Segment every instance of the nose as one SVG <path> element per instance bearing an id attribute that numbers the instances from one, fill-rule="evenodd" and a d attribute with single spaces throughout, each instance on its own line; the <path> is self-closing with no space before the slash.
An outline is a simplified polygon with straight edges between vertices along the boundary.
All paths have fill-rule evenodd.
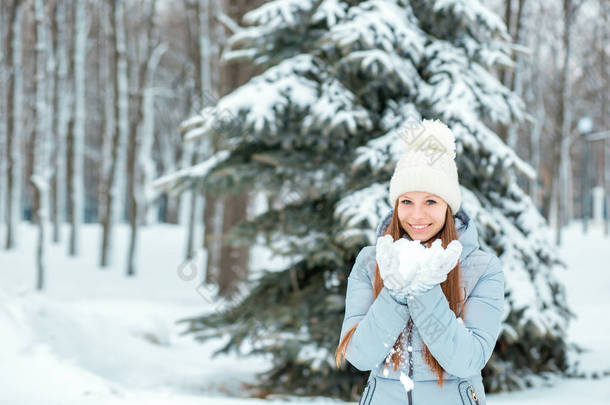
<path id="1" fill-rule="evenodd" d="M 422 205 L 416 204 L 414 204 L 414 207 L 412 211 L 412 217 L 411 215 L 413 222 L 415 222 L 423 219 L 426 217 L 425 213 L 425 209 Z"/>

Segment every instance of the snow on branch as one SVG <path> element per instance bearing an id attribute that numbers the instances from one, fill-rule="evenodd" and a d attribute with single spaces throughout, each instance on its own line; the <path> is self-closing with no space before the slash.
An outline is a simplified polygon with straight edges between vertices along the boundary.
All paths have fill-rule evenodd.
<path id="1" fill-rule="evenodd" d="M 366 2 L 353 8 L 356 12 L 350 13 L 352 20 L 343 22 L 332 27 L 326 35 L 322 38 L 321 42 L 335 45 L 345 54 L 356 49 L 363 50 L 377 49 L 388 52 L 408 56 L 417 64 L 424 50 L 427 39 L 426 34 L 419 29 L 411 9 L 387 2 Z"/>
<path id="2" fill-rule="evenodd" d="M 421 99 L 427 99 L 430 104 L 434 106 L 434 110 L 443 115 L 447 121 L 455 120 L 468 124 L 478 122 L 482 112 L 494 122 L 506 124 L 523 119 L 523 103 L 518 96 L 503 86 L 495 76 L 479 64 L 470 60 L 463 48 L 457 47 L 445 41 L 438 40 L 426 47 L 426 52 L 433 60 L 428 65 L 425 72 L 427 79 L 419 89 Z"/>
<path id="3" fill-rule="evenodd" d="M 216 15 L 217 20 L 221 23 L 229 30 L 233 33 L 235 33 L 240 32 L 243 28 L 239 26 L 239 24 L 232 19 L 225 13 L 221 11 L 219 11 Z"/>
<path id="4" fill-rule="evenodd" d="M 330 27 L 335 26 L 337 22 L 345 18 L 347 14 L 347 10 L 348 6 L 347 4 L 338 0 L 327 0 L 322 2 L 316 10 L 311 19 L 311 24 L 316 24 L 322 21 L 325 21 L 327 26 Z"/>
<path id="5" fill-rule="evenodd" d="M 346 231 L 345 237 L 353 236 L 353 229 L 362 229 L 367 236 L 374 236 L 374 232 L 372 232 L 383 217 L 391 208 L 388 202 L 387 196 L 388 190 L 388 183 L 374 183 L 359 190 L 348 192 L 336 205 L 334 213 L 334 217 L 340 221 Z M 374 238 L 368 240 L 373 244 Z"/>
<path id="6" fill-rule="evenodd" d="M 421 116 L 414 104 L 408 102 L 404 103 L 395 103 L 385 112 L 382 120 L 384 127 L 389 129 L 385 134 L 379 137 L 373 138 L 364 145 L 356 149 L 356 158 L 353 164 L 353 169 L 358 169 L 363 165 L 368 164 L 371 170 L 375 172 L 396 163 L 404 150 L 405 143 L 404 139 L 409 128 L 415 128 L 419 123 Z"/>
<path id="7" fill-rule="evenodd" d="M 244 140 L 247 136 L 275 141 L 283 134 L 287 124 L 281 117 L 289 115 L 303 115 L 301 133 L 317 130 L 324 135 L 344 138 L 372 128 L 372 119 L 368 111 L 357 103 L 356 96 L 338 80 L 329 75 L 325 66 L 310 55 L 302 54 L 288 59 L 269 69 L 219 100 L 216 106 L 206 108 L 199 114 L 184 122 L 181 127 L 186 142 L 221 133 L 227 135 L 223 141 L 233 144 L 237 140 Z"/>
<path id="8" fill-rule="evenodd" d="M 416 91 L 419 80 L 419 75 L 416 67 L 410 59 L 401 57 L 394 52 L 389 52 L 376 49 L 357 51 L 349 53 L 339 62 L 342 64 L 353 64 L 357 66 L 355 70 L 360 69 L 366 72 L 376 79 L 385 83 L 389 86 L 393 83 L 398 83 L 410 91 Z"/>
<path id="9" fill-rule="evenodd" d="M 444 13 L 453 14 L 456 20 L 470 23 L 473 32 L 478 31 L 477 27 L 484 26 L 492 33 L 502 37 L 509 42 L 510 38 L 503 20 L 496 14 L 488 8 L 483 5 L 479 0 L 435 0 L 433 10 L 438 13 Z"/>
<path id="10" fill-rule="evenodd" d="M 218 152 L 208 159 L 191 167 L 188 167 L 163 176 L 155 180 L 151 184 L 151 188 L 159 188 L 169 192 L 177 183 L 189 180 L 201 179 L 205 177 L 216 167 L 227 159 L 230 155 L 229 151 L 224 150 Z"/>
<path id="11" fill-rule="evenodd" d="M 275 30 L 285 27 L 295 26 L 300 23 L 296 17 L 301 13 L 310 11 L 320 0 L 275 0 L 267 3 L 245 14 L 243 18 L 244 22 L 250 25 L 263 25 L 271 27 Z"/>

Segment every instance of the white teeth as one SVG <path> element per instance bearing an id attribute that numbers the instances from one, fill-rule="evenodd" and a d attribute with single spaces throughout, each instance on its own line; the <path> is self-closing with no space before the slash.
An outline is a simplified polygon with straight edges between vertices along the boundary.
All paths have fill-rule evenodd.
<path id="1" fill-rule="evenodd" d="M 423 229 L 429 226 L 430 225 L 425 225 L 421 226 L 413 226 L 414 229 Z"/>

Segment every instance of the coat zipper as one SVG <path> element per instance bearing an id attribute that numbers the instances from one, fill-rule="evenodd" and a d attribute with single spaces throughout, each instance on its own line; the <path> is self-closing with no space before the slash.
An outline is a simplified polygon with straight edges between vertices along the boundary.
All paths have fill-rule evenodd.
<path id="1" fill-rule="evenodd" d="M 409 318 L 408 324 L 407 347 L 412 347 L 412 331 L 413 323 L 412 318 Z M 409 368 L 408 375 L 412 380 L 413 374 L 413 367 L 412 350 L 407 350 L 408 354 L 408 360 Z M 479 405 L 478 397 L 477 396 L 472 385 L 468 387 L 471 396 L 476 405 Z M 408 393 L 408 404 L 412 405 L 412 389 Z"/>
<path id="2" fill-rule="evenodd" d="M 412 380 L 413 374 L 413 370 L 412 347 L 412 333 L 413 321 L 410 316 L 408 323 L 408 335 L 407 344 L 408 360 L 409 368 L 408 375 Z M 409 390 L 407 394 L 408 394 L 408 405 L 412 405 L 412 390 Z M 408 350 L 409 347 L 412 350 Z"/>
<path id="3" fill-rule="evenodd" d="M 478 398 L 471 384 L 469 387 L 469 388 L 471 395 L 472 399 L 474 400 L 476 405 L 480 404 L 479 403 Z"/>

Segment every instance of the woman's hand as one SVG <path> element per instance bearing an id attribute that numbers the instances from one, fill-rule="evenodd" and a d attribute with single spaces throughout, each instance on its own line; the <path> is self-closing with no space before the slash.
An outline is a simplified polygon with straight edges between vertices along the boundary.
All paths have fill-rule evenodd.
<path id="1" fill-rule="evenodd" d="M 421 293 L 446 280 L 448 274 L 456 265 L 461 254 L 462 246 L 458 240 L 451 241 L 445 250 L 442 246 L 442 242 L 439 238 L 433 242 L 430 248 L 426 248 L 417 240 L 412 241 L 402 238 L 394 242 L 390 235 L 386 235 L 377 239 L 376 258 L 384 285 L 389 289 L 391 294 L 398 302 L 405 303 L 408 295 Z"/>

